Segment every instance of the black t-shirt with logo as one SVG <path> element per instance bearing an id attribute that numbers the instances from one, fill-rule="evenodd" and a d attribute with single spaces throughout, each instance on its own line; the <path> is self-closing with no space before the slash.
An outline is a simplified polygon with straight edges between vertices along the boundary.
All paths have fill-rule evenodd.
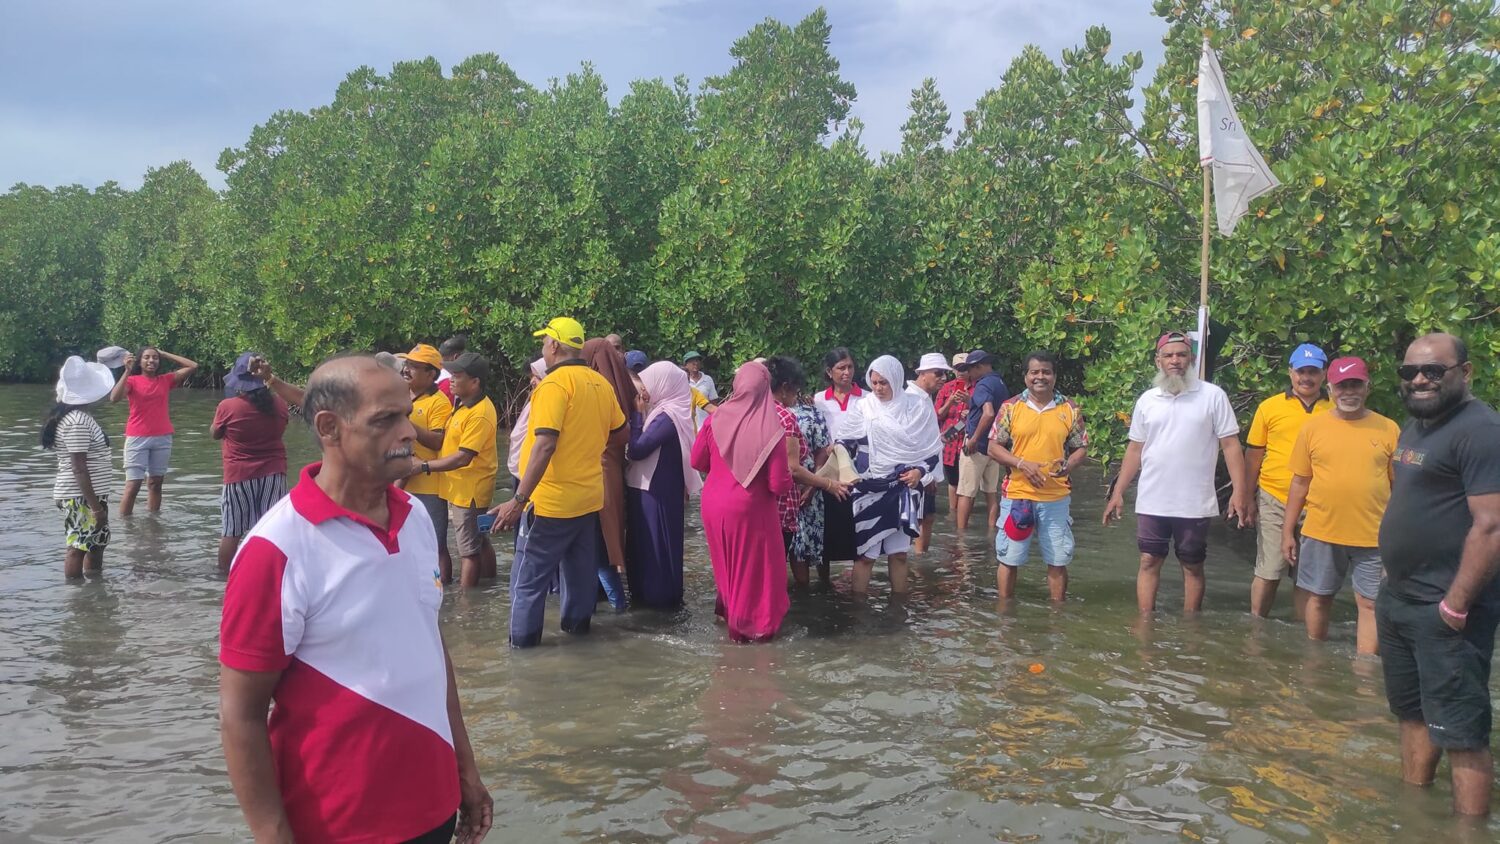
<path id="1" fill-rule="evenodd" d="M 1470 496 L 1500 493 L 1500 414 L 1478 400 L 1469 400 L 1437 424 L 1424 424 L 1419 420 L 1409 420 L 1401 433 L 1394 457 L 1394 481 L 1391 496 L 1380 528 L 1379 547 L 1388 578 L 1382 587 L 1411 602 L 1438 603 L 1446 594 L 1458 570 L 1465 540 L 1473 523 L 1467 500 Z M 1500 605 L 1500 577 L 1494 578 L 1475 601 Z"/>

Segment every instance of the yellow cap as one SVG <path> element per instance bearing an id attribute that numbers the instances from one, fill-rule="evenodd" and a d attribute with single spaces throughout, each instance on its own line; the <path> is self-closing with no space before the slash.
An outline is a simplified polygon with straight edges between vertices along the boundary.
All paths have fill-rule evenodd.
<path id="1" fill-rule="evenodd" d="M 584 327 L 577 321 L 569 317 L 556 317 L 549 322 L 546 327 L 533 333 L 535 337 L 550 337 L 564 345 L 576 349 L 581 349 L 585 341 Z"/>
<path id="2" fill-rule="evenodd" d="M 428 365 L 435 369 L 443 369 L 443 361 L 441 355 L 436 348 L 428 344 L 417 344 L 410 352 L 396 355 L 396 357 Z"/>

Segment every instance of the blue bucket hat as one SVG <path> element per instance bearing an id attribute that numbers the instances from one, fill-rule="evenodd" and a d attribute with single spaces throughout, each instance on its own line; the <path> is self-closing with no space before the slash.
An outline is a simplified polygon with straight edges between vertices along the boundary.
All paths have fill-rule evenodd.
<path id="1" fill-rule="evenodd" d="M 246 351 L 240 355 L 224 380 L 224 387 L 226 396 L 231 397 L 265 387 L 265 381 L 251 375 L 249 369 L 251 360 L 258 356 L 258 352 Z"/>
<path id="2" fill-rule="evenodd" d="M 1309 343 L 1305 343 L 1298 346 L 1290 355 L 1289 364 L 1292 369 L 1299 369 L 1305 367 L 1316 367 L 1320 369 L 1327 369 L 1328 358 L 1325 352 L 1317 346 Z"/>

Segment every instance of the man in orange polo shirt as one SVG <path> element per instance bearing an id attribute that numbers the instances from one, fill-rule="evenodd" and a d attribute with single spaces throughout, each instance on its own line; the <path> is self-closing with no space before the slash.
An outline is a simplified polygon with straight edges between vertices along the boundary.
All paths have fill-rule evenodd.
<path id="1" fill-rule="evenodd" d="M 1327 639 L 1332 602 L 1351 570 L 1357 605 L 1357 651 L 1371 656 L 1379 650 L 1374 608 L 1383 576 L 1379 545 L 1380 524 L 1391 494 L 1393 475 L 1392 460 L 1400 433 L 1398 424 L 1364 406 L 1370 391 L 1368 368 L 1360 358 L 1345 357 L 1330 363 L 1327 375 L 1335 402 L 1332 411 L 1309 420 L 1297 438 L 1289 464 L 1292 474 L 1282 538 L 1283 556 L 1297 564 L 1297 591 L 1305 594 L 1305 621 L 1308 637 L 1317 640 Z M 1305 504 L 1307 516 L 1299 545 L 1294 528 Z"/>
<path id="2" fill-rule="evenodd" d="M 1038 535 L 1043 560 L 1047 565 L 1050 600 L 1060 603 L 1066 599 L 1068 571 L 1075 545 L 1071 528 L 1070 507 L 1071 495 L 1070 474 L 1087 456 L 1087 439 L 1083 416 L 1076 404 L 1055 391 L 1057 360 L 1050 352 L 1036 351 L 1028 355 L 1024 363 L 1025 391 L 1001 403 L 990 437 L 989 456 L 1010 471 L 1004 484 L 996 541 L 998 589 L 1001 599 L 1013 598 L 1018 568 L 1026 562 L 1032 537 Z"/>
<path id="3" fill-rule="evenodd" d="M 429 465 L 440 457 L 446 428 L 453 413 L 453 401 L 436 386 L 438 375 L 443 372 L 444 360 L 436 348 L 427 344 L 418 344 L 410 352 L 397 356 L 402 362 L 401 374 L 410 389 L 413 407 L 409 417 L 415 430 L 413 456 L 419 468 L 424 463 Z M 452 582 L 452 565 L 447 543 L 447 504 L 442 497 L 442 477 L 423 472 L 405 479 L 400 485 L 421 503 L 432 519 L 437 537 L 439 565 L 442 582 L 446 584 Z"/>
<path id="4" fill-rule="evenodd" d="M 1324 393 L 1326 354 L 1314 344 L 1301 344 L 1291 354 L 1288 365 L 1289 389 L 1263 400 L 1255 412 L 1246 441 L 1246 463 L 1251 487 L 1256 490 L 1256 508 L 1258 512 L 1258 547 L 1251 593 L 1251 613 L 1265 618 L 1272 608 L 1280 580 L 1288 573 L 1289 565 L 1282 553 L 1281 542 L 1288 491 L 1291 484 L 1290 460 L 1293 447 L 1302 428 L 1314 415 L 1327 412 L 1330 402 Z M 1303 618 L 1306 593 L 1294 592 L 1294 615 Z"/>

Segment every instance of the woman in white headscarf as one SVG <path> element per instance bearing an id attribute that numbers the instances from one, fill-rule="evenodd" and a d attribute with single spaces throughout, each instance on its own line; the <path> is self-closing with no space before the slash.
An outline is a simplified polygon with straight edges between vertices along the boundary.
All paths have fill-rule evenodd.
<path id="1" fill-rule="evenodd" d="M 76 355 L 65 360 L 56 387 L 56 403 L 45 419 L 40 438 L 41 447 L 56 452 L 58 466 L 52 494 L 58 508 L 63 511 L 66 537 L 65 578 L 81 578 L 84 573 L 97 574 L 102 568 L 104 550 L 110 539 L 108 500 L 113 492 L 113 473 L 109 438 L 89 411 L 90 407 L 110 394 L 116 382 L 108 368 L 101 363 L 89 363 Z"/>
<path id="2" fill-rule="evenodd" d="M 528 397 L 517 417 L 509 437 L 507 466 L 513 485 L 519 482 L 519 463 L 522 449 L 528 426 L 531 403 L 528 391 Z M 545 361 L 540 358 L 531 362 L 529 367 L 530 375 L 530 391 L 534 389 L 547 374 Z"/>
<path id="3" fill-rule="evenodd" d="M 689 466 L 691 449 L 696 433 L 688 374 L 672 362 L 659 362 L 645 368 L 639 375 L 645 398 L 644 420 L 640 414 L 632 414 L 625 475 L 627 523 L 626 542 L 626 576 L 634 604 L 659 609 L 676 609 L 683 600 L 683 578 L 685 506 L 687 497 L 702 489 L 701 476 Z"/>
<path id="4" fill-rule="evenodd" d="M 904 390 L 905 370 L 896 358 L 886 355 L 875 359 L 869 366 L 866 379 L 870 389 L 847 418 L 845 436 L 857 436 L 863 440 L 861 479 L 856 484 L 853 508 L 858 556 L 852 573 L 854 593 L 866 593 L 876 558 L 888 556 L 892 593 L 907 592 L 907 555 L 914 537 L 919 535 L 923 512 L 923 486 L 939 479 L 942 445 L 931 401 Z"/>

